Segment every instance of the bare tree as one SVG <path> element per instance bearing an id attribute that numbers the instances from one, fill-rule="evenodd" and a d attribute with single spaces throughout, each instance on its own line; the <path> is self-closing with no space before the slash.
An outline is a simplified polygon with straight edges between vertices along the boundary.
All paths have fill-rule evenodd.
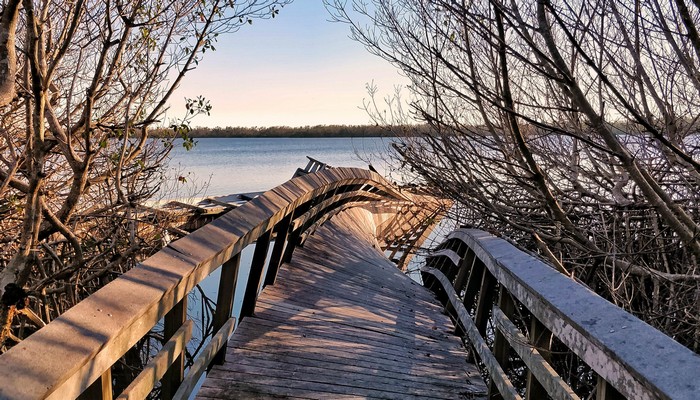
<path id="1" fill-rule="evenodd" d="M 233 32 L 257 18 L 274 17 L 289 0 L 184 0 L 160 1 L 128 0 L 79 0 L 68 2 L 56 0 L 7 0 L 0 2 L 0 219 L 0 289 L 2 296 L 0 346 L 9 338 L 19 340 L 13 321 L 17 313 L 24 313 L 38 327 L 134 264 L 138 258 L 162 245 L 160 228 L 151 226 L 154 215 L 141 206 L 159 190 L 163 177 L 164 160 L 173 144 L 172 139 L 149 140 L 150 127 L 161 126 L 169 99 L 188 71 L 195 68 L 205 52 L 214 50 L 218 34 Z M 195 115 L 208 112 L 211 106 L 202 98 L 188 100 L 185 118 L 172 123 L 172 137 L 187 137 L 188 121 Z M 34 301 L 30 310 L 25 307 L 29 295 Z"/>
<path id="2" fill-rule="evenodd" d="M 335 19 L 350 25 L 353 37 L 374 53 L 398 66 L 411 81 L 408 111 L 398 109 L 401 99 L 389 100 L 390 114 L 374 101 L 365 105 L 380 122 L 402 126 L 416 120 L 430 125 L 430 131 L 405 131 L 395 147 L 398 162 L 413 171 L 416 179 L 457 202 L 455 216 L 460 223 L 498 232 L 539 253 L 563 272 L 577 277 L 606 297 L 654 325 L 696 351 L 700 351 L 699 188 L 700 178 L 698 120 L 700 105 L 698 26 L 700 11 L 697 3 L 640 1 L 631 4 L 613 1 L 502 1 L 392 0 L 356 1 L 325 0 Z"/>

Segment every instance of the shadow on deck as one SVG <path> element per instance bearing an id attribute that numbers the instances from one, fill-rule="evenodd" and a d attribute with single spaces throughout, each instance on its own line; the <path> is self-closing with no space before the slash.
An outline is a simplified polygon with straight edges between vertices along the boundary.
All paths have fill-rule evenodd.
<path id="1" fill-rule="evenodd" d="M 341 213 L 319 228 L 281 269 L 276 285 L 265 287 L 258 300 L 254 316 L 245 318 L 229 343 L 225 364 L 212 367 L 197 398 L 365 398 L 429 398 L 444 399 L 477 398 L 486 394 L 486 388 L 476 367 L 466 362 L 468 353 L 454 332 L 454 326 L 431 293 L 402 273 L 385 257 L 373 235 L 375 231 L 371 215 L 365 210 L 355 208 Z"/>

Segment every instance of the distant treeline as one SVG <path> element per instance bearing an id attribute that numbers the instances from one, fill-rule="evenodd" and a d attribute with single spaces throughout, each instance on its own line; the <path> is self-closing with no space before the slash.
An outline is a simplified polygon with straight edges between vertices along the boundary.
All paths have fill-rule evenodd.
<path id="1" fill-rule="evenodd" d="M 198 127 L 194 128 L 189 132 L 188 136 L 192 138 L 225 137 L 269 137 L 273 138 L 280 137 L 353 137 L 376 137 L 392 135 L 387 129 L 377 125 L 315 125 L 317 126 L 293 127 L 284 126 L 266 127 L 217 127 L 213 128 L 203 127 Z M 168 136 L 172 135 L 172 130 L 166 130 L 159 132 L 155 132 L 155 136 Z"/>

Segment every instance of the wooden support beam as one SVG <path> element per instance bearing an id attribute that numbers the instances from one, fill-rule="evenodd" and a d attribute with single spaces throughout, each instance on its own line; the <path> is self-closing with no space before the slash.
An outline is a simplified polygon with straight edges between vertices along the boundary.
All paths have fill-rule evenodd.
<path id="1" fill-rule="evenodd" d="M 191 338 L 193 324 L 191 320 L 187 320 L 183 325 L 173 336 L 149 362 L 143 370 L 119 396 L 116 400 L 128 400 L 145 399 L 152 390 L 156 384 L 164 375 L 169 367 L 182 353 L 185 349 L 187 344 Z"/>
<path id="2" fill-rule="evenodd" d="M 570 400 L 579 400 L 579 398 L 563 379 L 553 368 L 512 322 L 500 308 L 494 306 L 493 311 L 493 317 L 497 330 L 507 339 L 509 344 L 523 361 L 528 369 L 528 373 L 531 374 L 543 383 L 541 392 L 529 393 L 530 385 L 526 390 L 526 399 L 545 399 L 549 396 L 555 399 Z"/>
<path id="3" fill-rule="evenodd" d="M 78 398 L 80 400 L 96 400 L 100 399 L 105 400 L 112 400 L 113 396 L 112 380 L 111 371 L 111 367 L 103 373 L 103 375 L 90 385 Z"/>
<path id="4" fill-rule="evenodd" d="M 475 253 L 469 248 L 466 255 L 462 259 L 459 265 L 459 269 L 453 285 L 456 292 L 459 295 L 463 289 L 467 282 L 467 279 L 474 265 L 476 258 Z"/>
<path id="5" fill-rule="evenodd" d="M 505 370 L 509 367 L 509 356 L 510 347 L 509 342 L 501 330 L 496 329 L 493 348 L 494 356 L 501 367 Z M 502 286 L 499 291 L 499 303 L 498 307 L 493 306 L 493 311 L 497 310 L 501 312 L 506 319 L 511 318 L 515 311 L 515 304 L 510 294 Z M 498 400 L 502 399 L 502 396 L 498 392 L 497 388 L 492 380 L 489 386 L 489 399 Z"/>
<path id="6" fill-rule="evenodd" d="M 282 261 L 283 262 L 287 263 L 291 261 L 294 249 L 299 243 L 300 238 L 301 234 L 301 229 L 297 229 L 289 233 Z"/>
<path id="7" fill-rule="evenodd" d="M 189 399 L 197 384 L 202 375 L 211 364 L 214 358 L 228 341 L 234 331 L 236 324 L 236 318 L 230 318 L 212 338 L 195 360 L 192 366 L 188 371 L 188 374 L 173 397 L 174 400 L 184 400 Z"/>
<path id="8" fill-rule="evenodd" d="M 464 327 L 471 344 L 488 371 L 490 377 L 496 386 L 503 399 L 508 400 L 522 400 L 516 389 L 510 381 L 492 353 L 471 317 L 464 306 L 460 303 L 460 299 L 454 290 L 451 284 L 441 272 L 432 268 L 424 267 L 420 271 L 433 275 L 436 280 L 444 287 L 447 293 L 448 299 L 452 302 L 461 323 Z"/>
<path id="9" fill-rule="evenodd" d="M 288 242 L 289 230 L 292 220 L 293 214 L 291 213 L 279 222 L 275 227 L 276 237 L 275 242 L 270 259 L 264 283 L 264 286 L 275 284 L 280 265 L 281 266 L 285 248 Z"/>
<path id="10" fill-rule="evenodd" d="M 271 230 L 268 230 L 259 237 L 256 243 L 245 293 L 244 296 L 241 312 L 241 320 L 245 317 L 253 315 L 261 282 L 270 241 L 271 234 Z"/>
<path id="11" fill-rule="evenodd" d="M 484 270 L 479 291 L 479 294 L 474 321 L 479 331 L 484 338 L 486 336 L 486 332 L 489 314 L 493 304 L 496 281 L 488 270 Z"/>
<path id="12" fill-rule="evenodd" d="M 596 389 L 596 400 L 624 400 L 627 398 L 621 394 L 608 382 L 599 376 L 598 377 Z"/>
<path id="13" fill-rule="evenodd" d="M 161 398 L 164 400 L 170 400 L 181 383 L 184 376 L 184 355 L 181 353 L 167 371 L 161 380 Z M 165 315 L 164 322 L 164 341 L 166 342 L 171 339 L 187 320 L 187 296 L 185 296 Z"/>
<path id="14" fill-rule="evenodd" d="M 233 310 L 233 304 L 235 296 L 235 291 L 237 284 L 240 262 L 240 253 L 238 253 L 222 265 L 222 269 L 221 273 L 217 298 L 216 308 L 213 321 L 213 332 L 218 332 L 225 323 L 231 318 Z M 221 365 L 225 360 L 226 342 L 214 358 L 213 363 Z"/>
<path id="15" fill-rule="evenodd" d="M 533 351 L 537 351 L 541 356 L 543 360 L 550 361 L 551 355 L 552 333 L 535 317 L 531 315 L 531 319 L 529 335 L 529 341 L 534 347 Z M 527 373 L 526 394 L 526 400 L 535 400 L 543 398 L 547 392 L 543 386 L 532 372 L 532 368 L 530 368 Z"/>
<path id="16" fill-rule="evenodd" d="M 463 304 L 468 311 L 472 309 L 476 301 L 478 290 L 482 282 L 485 269 L 483 262 L 477 258 L 474 263 L 471 269 L 465 290 L 465 293 L 463 297 Z"/>

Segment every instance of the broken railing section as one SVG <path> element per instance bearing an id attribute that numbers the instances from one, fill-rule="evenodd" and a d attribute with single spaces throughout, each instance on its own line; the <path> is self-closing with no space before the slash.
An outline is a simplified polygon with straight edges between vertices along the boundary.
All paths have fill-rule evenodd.
<path id="1" fill-rule="evenodd" d="M 416 252 L 448 211 L 452 203 L 446 200 L 427 195 L 418 194 L 407 188 L 404 192 L 411 192 L 414 202 L 404 205 L 395 215 L 392 219 L 386 221 L 379 229 L 378 237 L 383 238 L 382 248 L 389 259 L 393 261 L 402 271 L 406 271 L 409 263 Z"/>
<path id="2" fill-rule="evenodd" d="M 320 171 L 321 170 L 333 168 L 331 166 L 325 163 L 308 156 L 306 157 L 309 161 L 306 166 L 302 169 L 303 168 L 298 168 L 292 177 L 296 177 Z"/>
<path id="3" fill-rule="evenodd" d="M 479 230 L 460 229 L 451 233 L 446 241 L 433 252 L 422 271 L 423 283 L 435 292 L 447 312 L 455 321 L 457 333 L 466 337 L 487 372 L 490 381 L 489 398 L 518 399 L 545 399 L 548 395 L 555 399 L 579 399 L 577 393 L 570 387 L 571 379 L 558 375 L 563 357 L 590 368 L 586 378 L 591 380 L 590 392 L 595 392 L 595 399 L 696 399 L 700 390 L 700 357 L 654 328 L 597 295 L 589 289 L 557 271 L 533 256 L 521 251 L 506 241 Z"/>
<path id="4" fill-rule="evenodd" d="M 113 399 L 111 367 L 160 321 L 164 320 L 164 347 L 118 398 L 124 399 L 141 398 L 160 382 L 162 399 L 187 399 L 199 378 L 211 364 L 224 362 L 226 344 L 237 322 L 232 316 L 237 282 L 240 278 L 240 253 L 247 245 L 256 244 L 242 301 L 241 319 L 253 315 L 260 287 L 274 283 L 281 263 L 288 261 L 307 233 L 339 210 L 351 206 L 364 206 L 371 204 L 388 216 L 412 199 L 375 173 L 355 168 L 332 168 L 297 177 L 236 208 L 180 240 L 171 243 L 156 254 L 102 288 L 0 357 L 0 398 L 17 399 L 72 398 Z M 217 305 L 214 316 L 214 337 L 185 374 L 183 352 L 191 336 L 192 324 L 187 318 L 187 297 L 191 290 L 217 268 L 221 268 Z M 265 259 L 271 245 L 271 257 Z"/>

